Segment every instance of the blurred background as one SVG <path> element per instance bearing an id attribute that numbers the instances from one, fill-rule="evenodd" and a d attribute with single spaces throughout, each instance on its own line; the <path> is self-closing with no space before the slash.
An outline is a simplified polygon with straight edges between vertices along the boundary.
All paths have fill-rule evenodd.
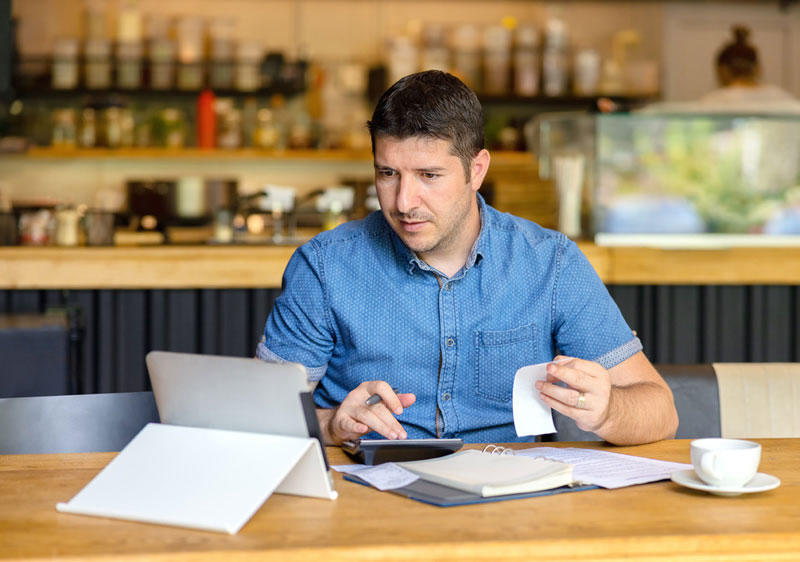
<path id="1" fill-rule="evenodd" d="M 475 90 L 483 105 L 492 165 L 482 193 L 495 207 L 561 230 L 579 242 L 656 362 L 800 360 L 798 273 L 786 258 L 800 235 L 800 110 L 789 104 L 721 108 L 695 103 L 720 86 L 715 61 L 737 25 L 745 25 L 758 57 L 758 80 L 796 98 L 800 91 L 800 7 L 794 1 L 611 1 L 339 0 L 0 0 L 0 314 L 11 319 L 0 327 L 0 356 L 12 371 L 29 370 L 34 357 L 59 365 L 58 391 L 139 390 L 148 386 L 143 357 L 151 348 L 251 356 L 272 302 L 280 291 L 280 274 L 292 249 L 317 232 L 377 210 L 366 121 L 384 88 L 408 73 L 434 68 L 453 72 Z M 624 247 L 680 248 L 690 253 L 638 254 L 624 262 Z M 732 271 L 728 254 L 696 253 L 721 248 L 749 248 Z M 14 381 L 5 394 L 30 393 Z M 54 329 L 63 348 L 53 348 Z"/>

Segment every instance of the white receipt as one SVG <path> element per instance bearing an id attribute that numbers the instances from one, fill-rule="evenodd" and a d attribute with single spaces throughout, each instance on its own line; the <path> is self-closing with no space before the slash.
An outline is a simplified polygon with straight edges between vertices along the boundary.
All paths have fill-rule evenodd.
<path id="1" fill-rule="evenodd" d="M 331 465 L 331 468 L 339 472 L 343 473 L 352 474 L 356 474 L 361 471 L 370 468 L 370 465 L 360 464 L 348 464 L 346 465 Z"/>
<path id="2" fill-rule="evenodd" d="M 407 485 L 417 480 L 419 476 L 401 467 L 394 463 L 384 463 L 375 466 L 361 465 L 339 465 L 330 467 L 338 471 L 354 475 L 381 491 L 396 489 Z"/>
<path id="3" fill-rule="evenodd" d="M 591 449 L 575 448 L 538 447 L 516 451 L 517 455 L 540 457 L 566 462 L 574 465 L 573 476 L 576 481 L 611 489 L 669 479 L 672 472 L 693 468 L 691 464 L 671 462 Z"/>
<path id="4" fill-rule="evenodd" d="M 545 380 L 547 375 L 546 367 L 550 362 L 522 367 L 515 374 L 513 389 L 513 417 L 516 432 L 518 436 L 538 435 L 556 432 L 553 422 L 551 408 L 542 401 L 534 384 L 537 380 Z"/>

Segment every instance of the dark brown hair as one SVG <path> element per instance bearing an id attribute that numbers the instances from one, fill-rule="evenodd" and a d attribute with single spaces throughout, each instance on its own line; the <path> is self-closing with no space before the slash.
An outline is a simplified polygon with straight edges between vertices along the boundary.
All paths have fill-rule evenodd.
<path id="1" fill-rule="evenodd" d="M 371 134 L 373 154 L 375 149 L 375 140 L 379 137 L 389 137 L 401 140 L 411 137 L 425 137 L 450 141 L 452 153 L 461 160 L 468 182 L 470 177 L 472 159 L 484 148 L 484 129 L 482 107 L 474 92 L 455 76 L 438 70 L 430 70 L 405 76 L 389 88 L 379 99 L 371 120 L 366 123 Z"/>
<path id="2" fill-rule="evenodd" d="M 733 27 L 732 32 L 734 36 L 733 42 L 727 43 L 717 56 L 717 66 L 726 68 L 731 78 L 752 79 L 756 78 L 759 66 L 757 50 L 748 42 L 750 31 L 746 26 L 737 25 Z"/>

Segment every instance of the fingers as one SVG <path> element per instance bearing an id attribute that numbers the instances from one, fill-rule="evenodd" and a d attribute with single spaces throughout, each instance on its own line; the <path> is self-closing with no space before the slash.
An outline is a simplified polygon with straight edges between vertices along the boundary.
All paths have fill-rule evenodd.
<path id="1" fill-rule="evenodd" d="M 397 395 L 400 400 L 402 407 L 406 408 L 414 404 L 416 400 L 416 395 L 409 393 L 405 393 Z"/>
<path id="2" fill-rule="evenodd" d="M 547 378 L 536 382 L 535 387 L 540 393 L 541 400 L 553 409 L 575 420 L 580 428 L 591 430 L 602 424 L 608 414 L 611 387 L 610 376 L 607 370 L 597 363 L 558 355 L 553 362 L 547 365 Z"/>
<path id="3" fill-rule="evenodd" d="M 587 399 L 588 401 L 588 396 L 585 392 L 572 388 L 567 388 L 553 384 L 548 384 L 539 389 L 543 394 L 560 402 L 565 405 L 577 408 L 579 407 L 580 395 L 583 393 L 584 397 L 583 401 L 580 405 L 583 408 L 588 408 Z"/>
<path id="4" fill-rule="evenodd" d="M 389 384 L 384 381 L 370 381 L 360 385 L 350 394 L 354 393 L 363 387 L 367 395 L 364 401 L 375 395 L 380 396 L 380 402 L 388 409 L 398 415 L 402 414 L 403 406 L 398 396 Z"/>
<path id="5" fill-rule="evenodd" d="M 371 431 L 375 431 L 384 437 L 391 439 L 405 439 L 407 434 L 395 416 L 401 414 L 404 408 L 413 404 L 417 397 L 413 394 L 395 394 L 390 385 L 383 381 L 370 381 L 361 384 L 357 388 L 350 392 L 337 409 L 330 422 L 329 432 L 334 440 L 340 442 L 344 440 L 357 438 Z M 380 396 L 380 402 L 368 404 L 367 399 L 374 395 Z"/>

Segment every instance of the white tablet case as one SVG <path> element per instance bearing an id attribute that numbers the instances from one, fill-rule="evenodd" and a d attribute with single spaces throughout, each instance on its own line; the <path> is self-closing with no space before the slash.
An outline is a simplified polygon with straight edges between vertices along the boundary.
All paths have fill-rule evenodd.
<path id="1" fill-rule="evenodd" d="M 64 512 L 107 517 L 225 532 L 235 534 L 243 526 L 273 492 L 332 499 L 337 497 L 323 459 L 319 443 L 316 439 L 151 423 L 146 426 L 98 475 L 67 503 L 58 503 L 57 510 Z"/>

